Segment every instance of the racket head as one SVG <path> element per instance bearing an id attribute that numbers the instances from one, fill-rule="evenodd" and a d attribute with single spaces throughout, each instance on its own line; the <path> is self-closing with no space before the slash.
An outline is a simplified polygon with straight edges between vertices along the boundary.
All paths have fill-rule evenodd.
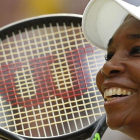
<path id="1" fill-rule="evenodd" d="M 81 24 L 82 16 L 73 14 L 58 14 L 54 15 L 48 15 L 42 16 L 20 21 L 9 25 L 0 29 L 0 35 L 1 41 L 0 45 L 2 51 L 0 52 L 3 57 L 0 58 L 1 64 L 1 74 L 4 76 L 1 76 L 1 85 L 0 89 L 2 94 L 1 101 L 0 110 L 1 116 L 0 118 L 2 122 L 0 126 L 4 136 L 9 133 L 9 135 L 17 137 L 21 137 L 25 139 L 72 139 L 78 136 L 79 140 L 84 138 L 88 138 L 91 134 L 95 127 L 97 123 L 95 123 L 102 115 L 104 111 L 103 105 L 104 101 L 103 101 L 102 97 L 97 89 L 95 82 L 96 76 L 95 78 L 96 73 L 100 68 L 104 61 L 101 57 L 104 55 L 103 51 L 97 49 L 92 47 L 85 39 L 81 31 Z M 25 134 L 20 134 L 21 128 L 28 127 L 26 123 L 34 123 L 33 120 L 37 120 L 37 123 L 42 123 L 42 125 L 38 125 L 41 132 L 40 126 L 43 127 L 43 124 L 54 125 L 59 125 L 58 129 L 62 129 L 61 123 L 63 123 L 63 117 L 68 114 L 64 122 L 68 123 L 71 125 L 63 124 L 63 129 L 66 127 L 72 129 L 72 126 L 77 124 L 84 125 L 76 129 L 63 133 L 51 136 L 44 136 L 45 134 L 42 134 L 42 136 L 31 136 L 35 132 L 27 132 L 32 134 L 29 136 L 25 136 Z M 58 85 L 59 89 L 58 96 L 56 92 L 54 97 L 53 97 L 52 101 L 49 101 L 51 95 L 50 94 L 46 101 L 45 98 L 48 94 L 45 93 L 44 88 L 48 90 L 48 88 L 43 86 L 43 82 L 41 84 L 41 80 L 46 84 L 51 85 L 47 82 L 48 78 L 38 80 L 38 78 L 49 73 L 44 73 L 49 69 L 54 74 Z M 30 88 L 29 84 L 33 84 L 36 82 L 38 85 L 36 90 L 42 90 L 43 94 L 35 93 L 39 95 L 35 101 L 40 103 L 36 105 L 28 103 L 22 99 L 22 105 L 14 103 L 21 94 L 18 93 L 28 93 L 27 92 L 26 88 Z M 49 124 L 47 119 L 45 123 L 44 124 L 45 117 L 38 114 L 40 114 L 39 110 L 41 109 L 41 114 L 48 113 L 43 110 L 45 106 L 52 108 L 52 106 L 56 106 L 55 107 L 54 111 L 59 110 L 56 114 L 59 120 L 56 120 Z M 72 76 L 74 72 L 73 80 L 67 82 L 71 77 L 69 77 L 65 82 L 69 84 L 77 86 L 80 90 L 80 94 L 76 92 L 77 88 L 72 87 L 68 90 L 62 79 L 68 78 L 59 73 L 60 69 L 63 74 L 63 69 L 60 68 L 64 66 L 64 71 L 70 71 L 66 74 Z M 39 117 L 39 122 L 32 112 L 31 117 L 26 116 L 31 110 L 37 110 L 37 112 L 35 115 L 39 116 Z M 60 92 L 66 93 L 66 91 L 71 91 L 69 90 L 73 90 L 72 96 L 63 96 Z M 20 111 L 22 116 L 24 110 L 26 110 L 23 116 L 23 125 L 20 121 L 22 120 L 18 114 Z M 14 123 L 9 124 L 9 128 L 4 128 L 3 123 L 7 124 L 12 121 L 14 119 Z M 52 64 L 50 69 L 48 65 L 56 60 L 57 66 Z M 20 123 L 20 132 L 16 132 L 10 129 L 18 129 Z M 51 119 L 55 118 L 55 113 L 51 116 L 46 116 Z M 43 128 L 44 133 L 46 130 L 51 129 L 53 130 L 55 128 Z M 19 91 L 16 96 L 14 93 L 17 87 Z M 64 83 L 65 87 L 65 91 L 64 92 L 62 87 L 61 87 Z M 10 117 L 16 116 L 9 120 L 9 114 L 13 114 Z M 45 100 L 46 104 L 42 107 L 42 102 Z M 26 130 L 23 131 L 32 131 L 33 127 Z M 26 79 L 27 77 L 27 82 L 25 82 L 22 89 L 22 84 Z M 64 111 L 62 110 L 65 106 L 69 108 Z M 74 81 L 79 82 L 78 84 L 70 83 Z M 81 76 L 85 83 L 83 84 L 80 78 Z M 32 88 L 30 97 L 28 100 L 29 102 L 32 95 Z M 55 59 L 60 55 L 59 61 Z M 13 124 L 17 124 L 17 128 L 12 128 L 15 126 Z M 80 120 L 82 123 L 85 122 L 88 124 L 80 124 Z M 78 73 L 85 73 L 78 76 L 77 72 Z M 13 86 L 9 88 L 9 82 Z M 73 96 L 75 90 L 77 96 Z M 64 62 L 67 63 L 67 67 L 63 64 Z M 7 95 L 6 89 L 11 96 Z M 52 51 L 50 55 L 50 50 L 56 50 L 54 52 Z M 5 122 L 4 117 L 6 116 L 7 120 Z M 49 51 L 48 46 L 52 46 Z M 83 70 L 78 70 L 77 66 L 78 67 Z M 21 76 L 27 74 L 27 76 L 23 77 Z M 85 105 L 83 109 L 82 107 L 83 103 Z M 73 69 L 68 66 L 72 65 Z M 10 80 L 7 80 L 9 76 L 10 76 Z M 63 63 L 60 66 L 58 63 Z M 6 83 L 3 86 L 2 82 Z M 43 108 L 38 108 L 39 105 Z M 76 117 L 71 115 L 76 114 Z M 53 70 L 58 68 L 55 72 Z M 37 80 L 35 82 L 31 79 Z M 89 88 L 84 89 L 85 86 Z M 29 118 L 27 122 L 26 117 Z M 44 62 L 49 61 L 47 64 Z M 14 102 L 12 98 L 16 99 L 15 100 Z M 49 110 L 48 112 L 54 113 Z M 58 106 L 62 106 L 59 109 Z M 82 111 L 84 108 L 86 111 Z M 11 110 L 8 112 L 9 108 Z M 15 111 L 10 111 L 16 109 Z M 18 100 L 21 102 L 21 99 Z M 49 35 L 51 36 L 49 39 Z M 60 51 L 59 53 L 57 49 Z M 66 59 L 62 61 L 62 59 Z M 86 73 L 90 73 L 89 75 Z M 61 113 L 63 114 L 61 117 Z M 93 113 L 97 115 L 91 114 Z M 86 96 L 85 91 L 87 94 Z M 75 110 L 73 109 L 78 108 Z M 17 116 L 13 115 L 16 114 Z"/>

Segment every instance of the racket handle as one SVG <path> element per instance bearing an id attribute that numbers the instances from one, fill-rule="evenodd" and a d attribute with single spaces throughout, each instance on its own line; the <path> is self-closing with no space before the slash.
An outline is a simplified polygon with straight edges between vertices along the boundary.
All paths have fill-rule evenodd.
<path id="1" fill-rule="evenodd" d="M 98 124 L 91 137 L 90 140 L 101 140 L 102 137 L 108 126 L 107 127 L 106 120 L 106 114 L 104 114 L 101 118 Z"/>

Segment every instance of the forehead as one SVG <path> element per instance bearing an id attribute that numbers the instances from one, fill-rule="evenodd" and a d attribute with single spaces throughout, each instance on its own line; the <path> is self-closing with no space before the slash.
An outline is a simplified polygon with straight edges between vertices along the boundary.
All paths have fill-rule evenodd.
<path id="1" fill-rule="evenodd" d="M 140 20 L 137 19 L 130 15 L 128 15 L 122 24 L 118 29 L 113 36 L 109 41 L 108 44 L 108 48 L 110 48 L 114 42 L 123 42 L 125 38 L 126 39 L 130 40 L 139 39 L 140 37 Z"/>

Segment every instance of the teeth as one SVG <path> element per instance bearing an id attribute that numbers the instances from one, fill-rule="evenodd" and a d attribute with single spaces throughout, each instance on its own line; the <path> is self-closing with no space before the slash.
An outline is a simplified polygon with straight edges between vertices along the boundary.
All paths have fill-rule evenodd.
<path id="1" fill-rule="evenodd" d="M 127 95 L 131 95 L 132 94 L 129 90 L 129 92 L 127 92 Z"/>
<path id="2" fill-rule="evenodd" d="M 126 90 L 123 90 L 122 95 L 127 95 L 127 94 Z"/>
<path id="3" fill-rule="evenodd" d="M 128 95 L 128 96 L 132 94 L 132 92 L 130 91 L 124 90 L 126 89 L 116 88 L 112 88 L 110 89 L 106 89 L 104 93 L 104 98 L 108 99 L 106 100 L 111 100 L 115 98 L 117 97 L 110 97 L 113 95 Z M 108 98 L 106 97 L 111 96 Z"/>
<path id="4" fill-rule="evenodd" d="M 108 95 L 108 96 L 112 96 L 112 89 L 110 89 Z"/>
<path id="5" fill-rule="evenodd" d="M 120 88 L 118 88 L 117 93 L 117 95 L 121 95 L 121 91 L 122 92 Z"/>
<path id="6" fill-rule="evenodd" d="M 108 91 L 105 91 L 104 94 L 104 98 L 106 98 L 107 93 L 106 92 Z"/>
<path id="7" fill-rule="evenodd" d="M 114 97 L 112 98 L 107 98 L 107 101 L 110 101 L 115 99 L 116 98 L 118 97 Z"/>
<path id="8" fill-rule="evenodd" d="M 116 95 L 116 91 L 118 90 L 114 89 L 113 90 L 113 94 L 111 95 Z"/>

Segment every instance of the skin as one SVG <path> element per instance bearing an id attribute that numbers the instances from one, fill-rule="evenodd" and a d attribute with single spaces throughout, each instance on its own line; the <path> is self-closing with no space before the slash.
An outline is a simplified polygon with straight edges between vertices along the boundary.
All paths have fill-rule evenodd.
<path id="1" fill-rule="evenodd" d="M 109 103 L 105 102 L 105 108 L 107 115 L 107 122 L 108 126 L 112 129 L 118 130 L 133 138 L 133 139 L 140 140 L 140 20 L 138 20 L 131 16 L 128 16 L 123 23 L 115 33 L 112 38 L 108 46 L 107 53 L 108 59 L 102 68 L 98 73 L 96 79 L 97 85 L 99 89 L 103 96 L 104 96 L 104 91 L 112 87 L 121 87 L 121 88 L 129 90 L 133 92 L 133 94 L 122 100 L 121 101 L 119 97 L 116 102 Z"/>

